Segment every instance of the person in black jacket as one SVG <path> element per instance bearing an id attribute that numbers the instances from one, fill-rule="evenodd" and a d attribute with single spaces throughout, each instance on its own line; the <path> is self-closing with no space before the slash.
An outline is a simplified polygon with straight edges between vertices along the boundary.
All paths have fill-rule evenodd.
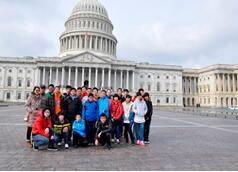
<path id="1" fill-rule="evenodd" d="M 82 103 L 80 99 L 77 95 L 76 93 L 76 89 L 74 88 L 72 88 L 70 92 L 70 96 L 67 97 L 64 102 L 63 109 L 63 113 L 70 123 L 72 129 L 72 127 L 73 123 L 75 119 L 76 115 L 81 115 L 82 113 Z M 72 130 L 69 133 L 69 141 L 71 141 L 72 131 Z"/>
<path id="2" fill-rule="evenodd" d="M 145 144 L 150 144 L 149 137 L 150 127 L 153 111 L 153 107 L 152 102 L 151 102 L 149 93 L 145 92 L 143 97 L 146 102 L 148 111 L 147 112 L 145 116 L 144 134 L 144 138 Z"/>
<path id="3" fill-rule="evenodd" d="M 112 124 L 111 120 L 107 118 L 106 114 L 102 113 L 104 114 L 101 114 L 100 119 L 97 123 L 97 128 L 95 140 L 95 145 L 98 146 L 99 144 L 100 143 L 103 147 L 106 143 L 107 145 L 107 147 L 110 151 L 111 147 L 111 136 Z"/>

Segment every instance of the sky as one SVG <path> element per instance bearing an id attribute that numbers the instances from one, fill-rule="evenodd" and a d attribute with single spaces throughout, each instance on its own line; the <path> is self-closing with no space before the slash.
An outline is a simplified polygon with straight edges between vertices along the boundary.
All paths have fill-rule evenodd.
<path id="1" fill-rule="evenodd" d="M 138 62 L 146 62 L 158 64 L 177 65 L 196 68 L 203 67 L 215 64 L 238 64 L 238 0 L 99 0 L 107 9 L 110 18 L 114 26 L 114 35 L 118 38 L 117 53 L 117 58 L 123 60 L 132 60 Z M 65 30 L 64 23 L 70 15 L 73 8 L 79 0 L 0 0 L 0 56 L 9 57 L 16 57 L 31 56 L 35 57 L 42 56 L 58 56 L 59 52 L 59 36 Z"/>

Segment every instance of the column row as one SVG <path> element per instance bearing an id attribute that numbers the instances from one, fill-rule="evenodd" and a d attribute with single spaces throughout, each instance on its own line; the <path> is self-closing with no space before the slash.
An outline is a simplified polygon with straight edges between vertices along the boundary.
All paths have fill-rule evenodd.
<path id="1" fill-rule="evenodd" d="M 220 74 L 216 74 L 216 91 L 219 92 L 237 92 L 238 90 L 238 74 L 229 74 L 224 73 Z"/>

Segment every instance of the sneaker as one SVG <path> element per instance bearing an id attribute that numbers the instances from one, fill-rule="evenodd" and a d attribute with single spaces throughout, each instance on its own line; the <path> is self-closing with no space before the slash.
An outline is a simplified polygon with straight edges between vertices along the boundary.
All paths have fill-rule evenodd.
<path id="1" fill-rule="evenodd" d="M 146 141 L 143 143 L 147 144 L 150 144 L 150 141 Z"/>
<path id="2" fill-rule="evenodd" d="M 117 144 L 120 144 L 120 140 L 118 139 L 116 140 Z"/>
<path id="3" fill-rule="evenodd" d="M 140 144 L 141 146 L 145 146 L 145 145 L 144 141 L 141 141 Z"/>
<path id="4" fill-rule="evenodd" d="M 138 145 L 140 145 L 140 141 L 138 139 L 136 143 Z"/>
<path id="5" fill-rule="evenodd" d="M 111 139 L 111 142 L 114 143 L 115 141 L 115 139 Z"/>
<path id="6" fill-rule="evenodd" d="M 52 151 L 57 151 L 58 149 L 53 146 L 47 148 L 49 149 L 47 150 Z"/>
<path id="7" fill-rule="evenodd" d="M 62 143 L 60 142 L 57 144 L 60 148 L 62 145 Z"/>
<path id="8" fill-rule="evenodd" d="M 69 149 L 69 145 L 67 144 L 65 144 L 65 149 Z"/>

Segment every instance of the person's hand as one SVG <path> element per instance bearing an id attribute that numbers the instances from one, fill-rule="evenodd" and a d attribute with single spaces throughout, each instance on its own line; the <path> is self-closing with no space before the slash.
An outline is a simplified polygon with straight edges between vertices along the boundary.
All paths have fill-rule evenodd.
<path id="1" fill-rule="evenodd" d="M 25 122 L 28 122 L 28 118 L 26 116 L 24 119 Z"/>
<path id="2" fill-rule="evenodd" d="M 95 141 L 95 144 L 97 147 L 99 143 L 97 138 Z"/>
<path id="3" fill-rule="evenodd" d="M 49 139 L 54 140 L 54 136 L 50 136 L 52 137 Z"/>
<path id="4" fill-rule="evenodd" d="M 101 131 L 98 135 L 98 138 L 100 138 L 102 133 Z"/>
<path id="5" fill-rule="evenodd" d="M 69 131 L 68 127 L 66 127 L 63 129 L 63 133 L 67 133 Z"/>
<path id="6" fill-rule="evenodd" d="M 49 134 L 49 128 L 46 128 L 45 130 L 45 134 Z"/>

